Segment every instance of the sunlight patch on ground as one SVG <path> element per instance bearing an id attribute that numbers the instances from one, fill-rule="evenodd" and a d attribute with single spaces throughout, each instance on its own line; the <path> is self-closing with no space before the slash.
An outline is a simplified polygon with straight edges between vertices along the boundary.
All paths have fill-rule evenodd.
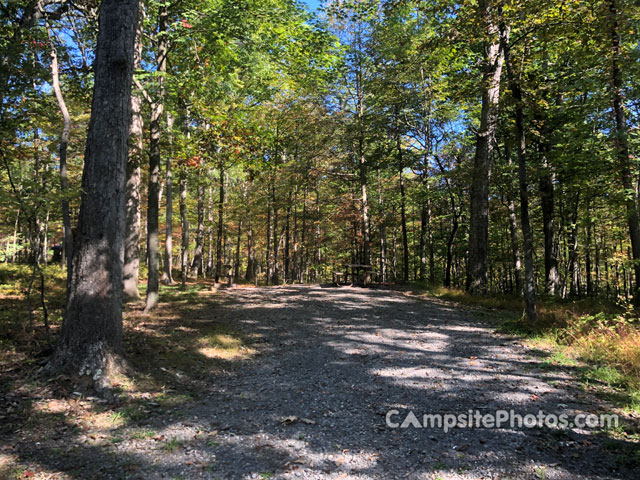
<path id="1" fill-rule="evenodd" d="M 198 351 L 207 358 L 214 359 L 233 360 L 246 359 L 255 354 L 254 350 L 245 346 L 241 340 L 228 334 L 212 334 L 200 339 L 199 343 L 200 347 Z"/>

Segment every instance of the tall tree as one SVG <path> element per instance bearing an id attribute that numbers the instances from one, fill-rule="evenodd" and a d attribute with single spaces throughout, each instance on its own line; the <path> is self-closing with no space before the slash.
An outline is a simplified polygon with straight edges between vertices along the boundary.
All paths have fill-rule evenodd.
<path id="1" fill-rule="evenodd" d="M 504 34 L 499 27 L 499 19 L 500 9 L 494 0 L 478 0 L 478 15 L 486 36 L 484 41 L 482 90 L 482 106 L 479 129 L 476 135 L 476 149 L 470 195 L 470 219 L 466 289 L 472 293 L 483 294 L 487 292 L 487 268 L 489 213 L 489 189 L 492 151 L 498 118 L 501 76 L 504 56 L 500 36 Z"/>
<path id="2" fill-rule="evenodd" d="M 617 165 L 624 191 L 624 199 L 632 253 L 635 278 L 635 286 L 633 296 L 636 302 L 640 304 L 640 216 L 638 212 L 638 203 L 637 192 L 631 166 L 628 139 L 628 127 L 624 107 L 623 80 L 621 65 L 620 26 L 618 0 L 609 0 L 609 11 L 611 50 L 611 97 L 615 119 L 614 141 Z"/>
<path id="3" fill-rule="evenodd" d="M 167 32 L 169 19 L 168 4 L 162 3 L 159 7 L 157 19 L 157 48 L 155 57 L 157 73 L 157 98 L 150 100 L 151 108 L 149 154 L 148 203 L 147 212 L 147 252 L 148 274 L 145 311 L 148 312 L 156 308 L 159 300 L 159 206 L 160 178 L 162 119 L 164 108 L 165 86 L 165 75 L 167 68 L 168 45 L 169 39 Z"/>
<path id="4" fill-rule="evenodd" d="M 94 65 L 95 75 L 92 106 L 84 162 L 81 204 L 73 253 L 71 281 L 60 341 L 51 365 L 57 369 L 66 370 L 89 379 L 99 390 L 109 386 L 109 375 L 118 367 L 118 356 L 123 353 L 122 330 L 122 271 L 124 239 L 124 193 L 128 138 L 131 115 L 131 90 L 138 4 L 138 0 L 103 0 L 100 6 L 99 29 Z"/>
<path id="5" fill-rule="evenodd" d="M 141 299 L 138 287 L 139 283 L 140 243 L 141 218 L 140 205 L 140 193 L 141 171 L 140 164 L 143 151 L 143 132 L 142 99 L 140 92 L 136 92 L 131 95 L 131 110 L 130 141 L 126 172 L 125 201 L 125 234 L 123 280 L 123 294 L 125 299 L 137 300 Z M 134 51 L 134 69 L 140 68 L 143 47 L 142 28 L 142 19 L 139 19 L 136 35 L 136 41 Z"/>

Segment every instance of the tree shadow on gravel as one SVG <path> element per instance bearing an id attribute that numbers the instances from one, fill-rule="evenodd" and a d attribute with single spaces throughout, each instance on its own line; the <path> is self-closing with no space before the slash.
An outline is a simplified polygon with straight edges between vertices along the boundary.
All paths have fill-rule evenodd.
<path id="1" fill-rule="evenodd" d="M 101 405 L 93 400 L 78 400 L 79 406 L 114 421 L 108 429 L 82 424 L 82 415 L 41 412 L 40 424 L 54 421 L 57 438 L 42 439 L 38 447 L 32 442 L 39 425 L 22 425 L 4 433 L 5 454 L 18 464 L 66 474 L 69 478 L 286 478 L 298 476 L 305 478 L 531 478 L 633 478 L 638 464 L 638 444 L 614 432 L 536 428 L 457 428 L 445 433 L 441 428 L 391 428 L 385 423 L 388 410 L 399 411 L 392 419 L 400 423 L 411 410 L 421 419 L 423 414 L 459 414 L 477 410 L 484 413 L 513 409 L 517 414 L 607 413 L 609 408 L 575 389 L 572 368 L 542 369 L 540 357 L 452 305 L 419 300 L 391 291 L 376 289 L 292 286 L 251 289 L 232 289 L 191 299 L 178 310 L 168 306 L 149 319 L 133 314 L 127 328 L 129 356 L 141 373 L 135 386 L 128 386 L 128 402 L 116 408 Z M 34 401 L 31 414 L 42 408 Z"/>

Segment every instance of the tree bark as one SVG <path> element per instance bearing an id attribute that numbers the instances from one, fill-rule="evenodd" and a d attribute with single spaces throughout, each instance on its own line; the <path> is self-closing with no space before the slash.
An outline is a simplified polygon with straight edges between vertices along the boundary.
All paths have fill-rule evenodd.
<path id="1" fill-rule="evenodd" d="M 172 160 L 169 154 L 166 159 L 166 177 L 165 181 L 166 199 L 166 215 L 165 238 L 165 251 L 164 268 L 162 280 L 164 284 L 173 284 L 174 280 L 172 275 L 173 259 L 172 255 L 173 251 L 172 233 L 173 195 L 172 191 L 173 183 Z M 173 125 L 173 117 L 167 114 L 167 129 L 170 133 Z"/>
<path id="2" fill-rule="evenodd" d="M 493 141 L 497 124 L 500 89 L 500 81 L 504 56 L 501 39 L 497 36 L 503 36 L 504 32 L 500 31 L 494 18 L 495 12 L 490 0 L 479 0 L 478 5 L 480 15 L 489 40 L 484 42 L 484 62 L 482 84 L 482 105 L 480 125 L 476 138 L 476 147 L 470 196 L 470 222 L 466 289 L 473 294 L 485 294 L 487 290 L 487 277 L 489 190 Z"/>
<path id="3" fill-rule="evenodd" d="M 633 183 L 633 177 L 631 169 L 628 140 L 628 128 L 624 108 L 623 84 L 622 71 L 620 65 L 621 52 L 617 0 L 609 0 L 609 6 L 611 26 L 611 87 L 612 100 L 615 117 L 614 143 L 618 168 L 624 190 L 624 200 L 630 237 L 635 279 L 635 285 L 632 289 L 632 296 L 636 304 L 640 304 L 640 216 L 638 212 L 638 196 Z"/>
<path id="4" fill-rule="evenodd" d="M 201 182 L 198 186 L 197 195 L 197 218 L 196 241 L 191 268 L 191 274 L 196 277 L 204 275 L 204 264 L 203 260 L 204 254 L 204 238 L 205 232 L 204 228 L 205 202 L 205 186 Z"/>
<path id="5" fill-rule="evenodd" d="M 225 185 L 225 173 L 224 166 L 220 163 L 219 193 L 218 214 L 218 222 L 216 248 L 216 265 L 215 282 L 217 283 L 222 273 L 223 254 L 223 250 L 224 220 Z"/>
<path id="6" fill-rule="evenodd" d="M 555 221 L 554 217 L 555 213 L 555 194 L 554 190 L 555 174 L 546 157 L 546 151 L 543 147 L 543 170 L 540 182 L 541 200 L 543 219 L 544 249 L 545 279 L 545 289 L 547 294 L 555 296 L 558 292 L 559 279 L 558 270 L 558 263 L 556 247 Z"/>
<path id="7" fill-rule="evenodd" d="M 401 140 L 399 132 L 396 133 L 396 143 L 398 158 L 399 179 L 399 183 L 401 206 L 401 224 L 402 232 L 403 254 L 403 281 L 408 284 L 409 278 L 409 253 L 407 227 L 406 216 L 406 197 L 404 179 L 404 164 Z"/>
<path id="8" fill-rule="evenodd" d="M 187 174 L 183 167 L 180 173 L 179 186 L 180 191 L 179 196 L 181 223 L 181 273 L 182 287 L 185 287 L 188 274 L 189 258 L 189 225 L 186 201 L 187 200 L 188 184 Z"/>
<path id="9" fill-rule="evenodd" d="M 525 281 L 524 285 L 525 311 L 529 325 L 534 326 L 537 322 L 536 297 L 536 288 L 534 264 L 534 252 L 533 233 L 530 225 L 529 210 L 529 201 L 527 173 L 527 159 L 526 140 L 524 126 L 523 101 L 521 88 L 518 79 L 516 78 L 510 55 L 510 49 L 508 45 L 508 28 L 503 35 L 504 54 L 511 91 L 515 106 L 515 126 L 517 149 L 519 186 L 521 215 L 521 225 L 523 234 L 524 246 Z"/>
<path id="10" fill-rule="evenodd" d="M 51 36 L 50 30 L 47 22 L 46 28 L 51 48 L 51 61 L 52 85 L 63 120 L 63 126 L 60 137 L 59 152 L 60 178 L 61 191 L 62 195 L 61 205 L 63 224 L 63 258 L 66 264 L 67 272 L 67 277 L 66 286 L 68 291 L 70 286 L 72 250 L 72 239 L 71 224 L 69 202 L 66 197 L 68 188 L 67 175 L 67 153 L 69 138 L 71 127 L 71 119 L 62 91 L 59 80 L 59 72 L 57 52 Z"/>
<path id="11" fill-rule="evenodd" d="M 523 292 L 522 277 L 522 262 L 520 250 L 520 244 L 518 236 L 518 229 L 515 202 L 513 198 L 513 193 L 510 187 L 509 192 L 509 197 L 507 200 L 507 207 L 509 214 L 509 229 L 511 248 L 512 259 L 514 266 L 515 288 L 516 293 L 520 296 Z M 508 144 L 505 147 L 505 153 L 508 166 L 511 168 L 512 164 L 511 149 Z"/>
<path id="12" fill-rule="evenodd" d="M 384 206 L 382 182 L 380 167 L 377 170 L 378 196 L 378 206 L 380 210 L 379 227 L 379 257 L 380 279 L 382 282 L 386 282 L 387 278 L 387 266 L 386 225 L 386 221 L 384 213 Z"/>
<path id="13" fill-rule="evenodd" d="M 290 280 L 290 222 L 292 201 L 291 197 L 292 197 L 291 191 L 289 191 L 286 214 L 285 225 L 285 237 L 283 257 L 284 280 L 287 284 Z"/>
<path id="14" fill-rule="evenodd" d="M 210 184 L 207 190 L 207 204 L 206 208 L 207 224 L 206 228 L 207 244 L 207 258 L 206 262 L 205 275 L 209 277 L 213 276 L 214 268 L 213 245 L 213 186 Z"/>
<path id="15" fill-rule="evenodd" d="M 271 280 L 272 270 L 271 254 L 272 236 L 272 232 L 273 232 L 271 219 L 272 215 L 271 193 L 270 195 L 271 187 L 271 178 L 269 177 L 267 188 L 267 216 L 266 223 L 267 221 L 266 230 L 266 254 L 265 258 L 266 262 L 266 285 L 268 285 Z"/>
<path id="16" fill-rule="evenodd" d="M 238 220 L 238 225 L 236 243 L 236 247 L 234 263 L 234 280 L 237 282 L 239 278 L 240 266 L 241 260 L 240 253 L 242 233 L 242 222 L 243 224 L 241 217 Z"/>
<path id="17" fill-rule="evenodd" d="M 278 223 L 278 208 L 275 189 L 275 182 L 271 182 L 271 203 L 273 210 L 273 253 L 272 276 L 271 280 L 273 285 L 279 285 L 279 269 L 278 260 L 279 248 Z"/>
<path id="18" fill-rule="evenodd" d="M 122 331 L 122 276 L 124 237 L 124 199 L 127 146 L 131 116 L 131 88 L 133 69 L 133 55 L 138 7 L 138 0 L 103 0 L 100 7 L 99 30 L 94 65 L 95 75 L 92 106 L 85 153 L 80 210 L 73 254 L 71 282 L 59 345 L 51 366 L 88 378 L 98 390 L 108 388 L 110 375 L 119 367 L 118 355 L 123 352 Z"/>
<path id="19" fill-rule="evenodd" d="M 149 160 L 148 202 L 147 217 L 147 243 L 148 277 L 145 312 L 149 312 L 157 307 L 159 299 L 159 223 L 160 171 L 161 154 L 160 150 L 161 128 L 161 123 L 164 107 L 164 75 L 166 71 L 166 65 L 168 49 L 168 37 L 166 33 L 168 22 L 168 6 L 163 6 L 158 15 L 158 31 L 156 59 L 157 76 L 157 84 L 158 88 L 157 97 L 151 106 Z"/>
<path id="20" fill-rule="evenodd" d="M 578 214 L 580 193 L 578 192 L 575 196 L 575 202 L 571 220 L 571 227 L 569 239 L 569 260 L 568 273 L 571 282 L 570 286 L 569 295 L 573 297 L 579 295 L 578 284 L 578 275 L 579 271 L 578 258 Z"/>
<path id="21" fill-rule="evenodd" d="M 139 282 L 140 247 L 141 225 L 140 198 L 140 190 L 141 174 L 140 165 L 143 149 L 143 134 L 142 99 L 139 94 L 131 94 L 131 111 L 132 115 L 130 129 L 130 146 L 126 168 L 125 203 L 125 236 L 123 278 L 123 294 L 125 300 L 141 300 L 138 286 Z M 134 53 L 134 70 L 139 68 L 142 54 L 142 42 L 141 19 L 139 19 L 137 29 Z"/>

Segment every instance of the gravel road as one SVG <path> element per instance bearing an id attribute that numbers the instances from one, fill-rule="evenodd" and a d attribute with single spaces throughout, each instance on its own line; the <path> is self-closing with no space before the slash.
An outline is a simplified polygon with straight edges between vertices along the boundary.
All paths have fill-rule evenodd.
<path id="1" fill-rule="evenodd" d="M 385 423 L 388 410 L 399 411 L 389 419 L 400 424 L 413 411 L 420 422 L 424 414 L 510 411 L 520 415 L 544 413 L 551 414 L 607 413 L 607 407 L 575 389 L 570 370 L 541 368 L 542 357 L 519 344 L 513 337 L 496 333 L 494 329 L 460 307 L 435 300 L 420 300 L 396 291 L 350 287 L 291 286 L 285 287 L 220 291 L 219 303 L 210 309 L 211 321 L 226 322 L 246 333 L 260 334 L 259 355 L 241 368 L 213 378 L 206 400 L 176 419 L 165 419 L 164 436 L 182 439 L 187 447 L 148 461 L 140 474 L 142 478 L 186 478 L 420 479 L 424 478 L 443 479 L 637 479 L 637 471 L 624 463 L 616 453 L 630 446 L 625 444 L 603 447 L 604 439 L 593 430 L 543 428 L 455 428 L 446 433 L 440 428 L 391 428 Z M 213 432 L 214 441 L 202 439 L 202 432 Z"/>

